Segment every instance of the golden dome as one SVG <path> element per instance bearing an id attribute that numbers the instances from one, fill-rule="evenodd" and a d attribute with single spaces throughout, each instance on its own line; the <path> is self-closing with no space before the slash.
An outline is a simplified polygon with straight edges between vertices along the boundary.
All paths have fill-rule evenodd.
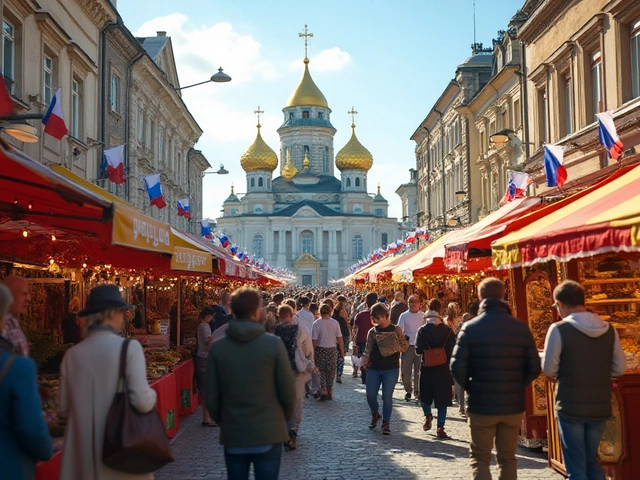
<path id="1" fill-rule="evenodd" d="M 261 125 L 257 125 L 258 132 L 254 143 L 242 154 L 240 161 L 242 167 L 246 172 L 258 170 L 265 170 L 272 171 L 276 169 L 278 164 L 278 159 L 275 151 L 268 146 L 263 139 L 260 132 Z"/>
<path id="2" fill-rule="evenodd" d="M 284 179 L 285 177 L 285 180 L 290 181 L 298 172 L 297 168 L 291 163 L 289 152 L 287 150 L 287 162 L 283 169 L 282 170 L 281 174 Z"/>
<path id="3" fill-rule="evenodd" d="M 309 63 L 309 59 L 305 57 L 304 62 L 305 64 L 303 76 L 295 91 L 290 96 L 285 107 L 306 106 L 314 106 L 328 108 L 328 103 L 325 97 L 314 82 L 310 74 L 308 66 Z"/>
<path id="4" fill-rule="evenodd" d="M 337 153 L 335 160 L 336 167 L 340 170 L 347 170 L 351 169 L 364 170 L 369 170 L 373 164 L 373 156 L 358 140 L 355 133 L 355 124 L 352 124 L 352 135 L 348 143 Z"/>

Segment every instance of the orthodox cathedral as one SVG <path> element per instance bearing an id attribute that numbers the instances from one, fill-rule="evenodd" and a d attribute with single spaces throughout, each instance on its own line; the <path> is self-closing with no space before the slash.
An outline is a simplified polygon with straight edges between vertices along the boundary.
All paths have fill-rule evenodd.
<path id="1" fill-rule="evenodd" d="M 256 139 L 241 157 L 241 165 L 246 173 L 246 194 L 239 199 L 232 186 L 230 195 L 223 204 L 223 216 L 217 220 L 218 229 L 257 258 L 262 258 L 273 266 L 284 267 L 295 272 L 299 284 L 311 286 L 324 285 L 343 276 L 344 270 L 372 251 L 397 240 L 399 226 L 395 218 L 388 218 L 388 202 L 381 196 L 379 187 L 376 195 L 368 194 L 367 175 L 373 164 L 373 156 L 357 139 L 354 121 L 350 141 L 334 156 L 333 140 L 336 130 L 331 123 L 331 110 L 325 97 L 312 79 L 309 69 L 309 60 L 305 55 L 303 77 L 283 108 L 284 120 L 278 131 L 280 139 L 279 162 L 277 153 L 265 143 L 260 132 L 259 107 Z M 334 167 L 340 171 L 340 180 L 334 176 Z M 275 169 L 280 170 L 274 179 Z M 352 117 L 358 112 L 351 110 Z"/>

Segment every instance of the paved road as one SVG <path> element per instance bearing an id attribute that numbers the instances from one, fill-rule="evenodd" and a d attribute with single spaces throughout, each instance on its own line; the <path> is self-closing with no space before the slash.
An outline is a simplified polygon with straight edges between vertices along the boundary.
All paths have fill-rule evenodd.
<path id="1" fill-rule="evenodd" d="M 379 427 L 374 432 L 368 429 L 370 415 L 360 380 L 347 375 L 350 368 L 345 365 L 345 383 L 334 387 L 334 401 L 323 403 L 310 399 L 306 401 L 304 417 L 298 441 L 298 449 L 294 452 L 283 452 L 280 479 L 285 480 L 303 479 L 308 480 L 415 479 L 448 480 L 469 478 L 468 459 L 469 434 L 465 420 L 458 415 L 456 407 L 450 408 L 446 426 L 450 439 L 442 440 L 435 438 L 435 420 L 433 430 L 428 432 L 422 430 L 423 413 L 418 404 L 404 401 L 404 392 L 398 383 L 394 396 L 394 407 L 391 424 L 392 436 L 383 436 Z M 227 479 L 222 449 L 218 442 L 219 432 L 217 428 L 200 427 L 201 412 L 197 411 L 190 417 L 181 422 L 181 430 L 173 441 L 177 461 L 157 473 L 155 479 L 179 480 L 196 478 L 207 479 Z M 561 476 L 548 468 L 546 454 L 518 448 L 519 479 L 540 480 L 562 480 Z M 494 465 L 493 474 L 497 479 L 497 471 Z"/>

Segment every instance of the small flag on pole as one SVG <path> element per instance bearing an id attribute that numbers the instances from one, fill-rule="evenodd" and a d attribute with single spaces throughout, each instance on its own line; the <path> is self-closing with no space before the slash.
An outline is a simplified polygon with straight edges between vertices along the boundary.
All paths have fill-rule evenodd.
<path id="1" fill-rule="evenodd" d="M 596 115 L 599 125 L 599 141 L 606 149 L 609 155 L 612 159 L 617 160 L 623 155 L 623 144 L 618 136 L 613 117 L 610 112 L 597 113 Z"/>
<path id="2" fill-rule="evenodd" d="M 116 184 L 121 184 L 125 182 L 124 159 L 124 144 L 104 151 L 104 161 L 106 164 L 106 171 L 110 181 Z"/>
<path id="3" fill-rule="evenodd" d="M 207 219 L 203 219 L 201 223 L 201 236 L 205 237 L 206 238 L 212 238 L 212 233 L 211 228 Z"/>
<path id="4" fill-rule="evenodd" d="M 505 194 L 500 203 L 504 203 L 512 201 L 518 198 L 522 198 L 526 196 L 527 187 L 532 181 L 527 173 L 523 172 L 508 170 L 508 182 Z"/>
<path id="5" fill-rule="evenodd" d="M 155 205 L 159 209 L 166 207 L 166 202 L 162 192 L 162 188 L 160 180 L 161 174 L 151 174 L 143 177 L 145 182 L 151 205 Z"/>
<path id="6" fill-rule="evenodd" d="M 558 145 L 546 144 L 544 146 L 544 165 L 548 187 L 562 187 L 567 179 L 567 171 L 563 164 L 564 148 Z"/>
<path id="7" fill-rule="evenodd" d="M 223 248 L 227 248 L 231 243 L 226 235 L 222 234 L 220 234 L 219 233 L 218 238 Z"/>
<path id="8" fill-rule="evenodd" d="M 188 219 L 190 219 L 191 218 L 189 198 L 185 198 L 177 201 L 178 212 L 178 216 L 182 216 Z"/>
<path id="9" fill-rule="evenodd" d="M 60 98 L 61 94 L 61 89 L 58 89 L 52 99 L 48 109 L 42 121 L 45 126 L 44 132 L 59 140 L 60 140 L 69 132 L 65 124 L 63 117 Z"/>

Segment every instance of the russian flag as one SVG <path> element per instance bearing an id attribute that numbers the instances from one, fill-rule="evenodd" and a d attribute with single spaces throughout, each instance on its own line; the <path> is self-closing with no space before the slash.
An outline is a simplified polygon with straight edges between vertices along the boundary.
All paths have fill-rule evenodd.
<path id="1" fill-rule="evenodd" d="M 14 104 L 8 91 L 6 85 L 3 74 L 0 73 L 0 116 L 6 116 L 12 114 L 14 110 Z"/>
<path id="2" fill-rule="evenodd" d="M 547 181 L 547 187 L 562 187 L 567 179 L 567 171 L 563 164 L 564 148 L 558 145 L 546 144 L 544 146 L 544 165 Z"/>
<path id="3" fill-rule="evenodd" d="M 201 223 L 201 236 L 207 238 L 212 238 L 212 233 L 211 228 L 209 224 L 209 220 L 203 219 Z"/>
<path id="4" fill-rule="evenodd" d="M 182 199 L 177 201 L 178 215 L 178 216 L 182 216 L 188 219 L 192 218 L 191 217 L 190 210 L 190 205 L 189 198 L 184 198 Z"/>
<path id="5" fill-rule="evenodd" d="M 409 233 L 408 233 L 406 238 L 405 241 L 406 244 L 411 244 L 416 242 L 417 238 L 416 239 L 417 234 L 416 231 L 414 231 Z"/>
<path id="6" fill-rule="evenodd" d="M 124 144 L 104 151 L 103 155 L 107 173 L 110 181 L 116 184 L 121 184 L 125 182 L 124 159 Z"/>
<path id="7" fill-rule="evenodd" d="M 236 255 L 238 251 L 238 249 L 237 245 L 233 244 L 232 244 L 230 248 L 230 252 L 234 255 Z"/>
<path id="8" fill-rule="evenodd" d="M 505 194 L 500 203 L 504 203 L 512 201 L 518 198 L 524 198 L 526 195 L 527 186 L 532 182 L 527 173 L 523 172 L 508 170 L 508 178 L 509 178 Z"/>
<path id="9" fill-rule="evenodd" d="M 62 111 L 60 98 L 61 94 L 61 89 L 58 89 L 51 101 L 49 108 L 41 122 L 45 125 L 44 132 L 59 140 L 69 133 L 64 121 Z"/>
<path id="10" fill-rule="evenodd" d="M 220 240 L 222 248 L 227 248 L 231 243 L 226 235 L 222 234 L 219 234 L 218 239 Z"/>
<path id="11" fill-rule="evenodd" d="M 421 227 L 416 230 L 416 236 L 418 239 L 422 239 L 427 240 L 429 237 L 429 235 L 426 229 L 422 227 Z"/>
<path id="12" fill-rule="evenodd" d="M 606 148 L 609 155 L 612 159 L 617 160 L 623 155 L 623 144 L 618 136 L 612 114 L 610 112 L 596 113 L 599 125 L 599 142 Z"/>
<path id="13" fill-rule="evenodd" d="M 161 176 L 160 174 L 151 174 L 143 177 L 145 182 L 147 191 L 150 199 L 150 204 L 155 206 L 159 209 L 166 207 L 166 202 L 162 192 L 162 188 L 160 180 Z"/>

